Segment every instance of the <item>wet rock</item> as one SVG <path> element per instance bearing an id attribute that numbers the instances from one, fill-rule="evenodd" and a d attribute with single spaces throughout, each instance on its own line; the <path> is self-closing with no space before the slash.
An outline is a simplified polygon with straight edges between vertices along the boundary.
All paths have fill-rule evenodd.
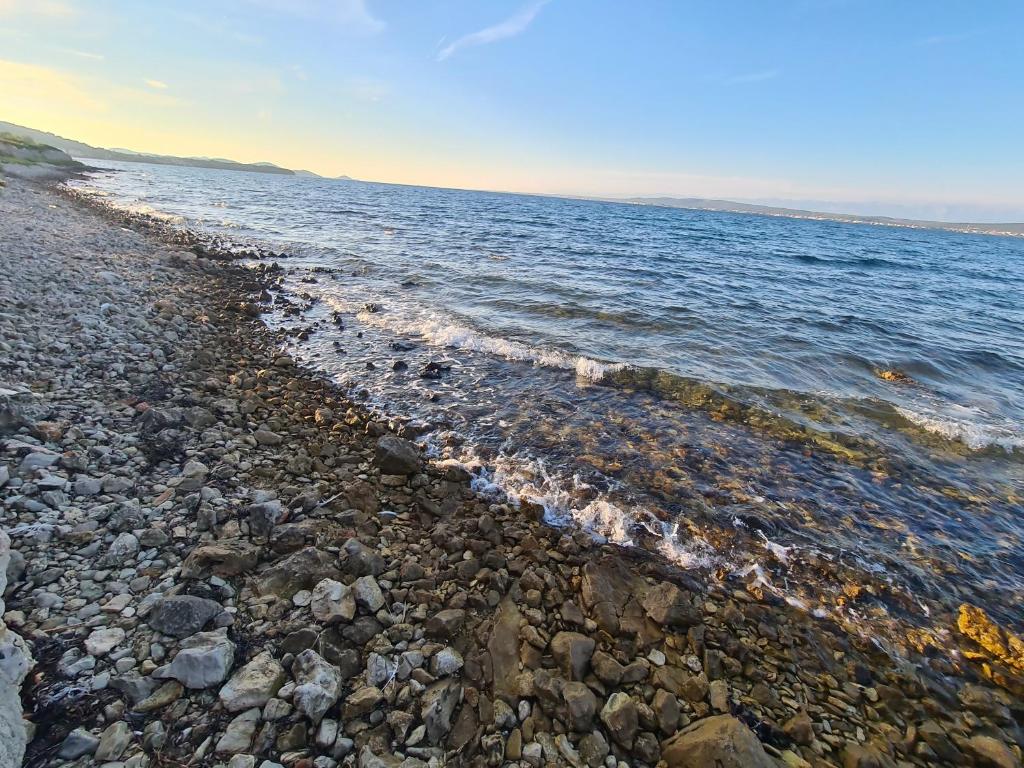
<path id="1" fill-rule="evenodd" d="M 992 737 L 983 735 L 974 735 L 966 743 L 967 752 L 980 764 L 994 768 L 1016 768 L 1020 767 L 1020 761 L 1007 745 Z"/>
<path id="2" fill-rule="evenodd" d="M 579 633 L 562 631 L 556 634 L 552 639 L 550 645 L 551 652 L 553 657 L 566 678 L 572 680 L 582 680 L 587 672 L 596 644 L 593 639 Z"/>
<path id="3" fill-rule="evenodd" d="M 292 670 L 297 684 L 293 694 L 293 703 L 297 710 L 307 716 L 314 724 L 318 724 L 328 709 L 336 703 L 340 697 L 343 681 L 338 669 L 329 663 L 313 650 L 305 650 L 296 657 Z"/>
<path id="4" fill-rule="evenodd" d="M 230 712 L 237 712 L 255 707 L 262 707 L 276 694 L 286 680 L 285 670 L 269 651 L 263 651 L 234 673 L 230 679 L 221 689 L 218 696 L 225 709 Z"/>
<path id="5" fill-rule="evenodd" d="M 766 752 L 754 733 L 738 719 L 730 715 L 716 715 L 698 721 L 684 729 L 663 745 L 661 757 L 669 768 L 704 768 L 709 765 L 718 768 L 777 768 L 777 764 Z"/>
<path id="6" fill-rule="evenodd" d="M 1001 662 L 1019 671 L 1024 671 L 1024 640 L 1008 632 L 993 622 L 983 610 L 969 604 L 961 604 L 956 625 L 959 631 Z"/>
<path id="7" fill-rule="evenodd" d="M 394 475 L 409 475 L 418 471 L 420 464 L 419 450 L 414 443 L 393 435 L 383 435 L 378 440 L 375 453 L 375 462 L 383 474 Z"/>
<path id="8" fill-rule="evenodd" d="M 662 582 L 650 589 L 644 596 L 641 602 L 643 609 L 652 620 L 663 626 L 678 627 L 683 628 L 698 625 L 701 621 L 701 616 L 687 595 L 672 583 Z"/>
<path id="9" fill-rule="evenodd" d="M 184 640 L 179 651 L 170 663 L 153 671 L 153 677 L 160 679 L 173 678 L 189 689 L 201 689 L 222 683 L 227 677 L 234 660 L 235 645 L 227 637 L 225 627 L 211 632 L 198 633 Z"/>
<path id="10" fill-rule="evenodd" d="M 159 599 L 147 615 L 146 620 L 150 627 L 165 635 L 181 639 L 199 632 L 215 617 L 223 612 L 222 606 L 213 600 L 189 595 L 180 595 Z"/>

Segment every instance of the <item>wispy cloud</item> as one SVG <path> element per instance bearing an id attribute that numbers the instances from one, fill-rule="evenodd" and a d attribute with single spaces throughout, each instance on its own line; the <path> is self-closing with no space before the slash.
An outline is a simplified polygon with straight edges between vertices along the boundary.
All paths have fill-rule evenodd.
<path id="1" fill-rule="evenodd" d="M 57 48 L 56 50 L 62 53 L 86 59 L 100 61 L 105 60 L 105 56 L 101 54 L 73 49 L 67 48 Z"/>
<path id="2" fill-rule="evenodd" d="M 444 61 L 463 48 L 487 44 L 517 36 L 528 28 L 548 0 L 535 0 L 507 19 L 497 24 L 463 36 L 442 49 L 437 56 L 437 61 Z"/>
<path id="3" fill-rule="evenodd" d="M 384 30 L 386 23 L 372 14 L 369 8 L 367 0 L 244 0 L 247 4 L 257 6 L 272 12 L 330 22 L 341 28 L 357 34 L 374 34 Z"/>
<path id="4" fill-rule="evenodd" d="M 922 46 L 935 46 L 955 43 L 970 39 L 978 35 L 978 31 L 971 31 L 967 32 L 931 35 L 915 41 L 915 45 Z"/>
<path id="5" fill-rule="evenodd" d="M 768 69 L 764 70 L 730 76 L 726 78 L 726 82 L 732 84 L 740 84 L 761 82 L 777 78 L 781 74 L 781 70 L 777 69 Z"/>
<path id="6" fill-rule="evenodd" d="M 143 82 L 149 87 L 158 90 L 165 90 L 169 87 L 167 83 L 158 80 L 152 79 L 147 79 Z"/>

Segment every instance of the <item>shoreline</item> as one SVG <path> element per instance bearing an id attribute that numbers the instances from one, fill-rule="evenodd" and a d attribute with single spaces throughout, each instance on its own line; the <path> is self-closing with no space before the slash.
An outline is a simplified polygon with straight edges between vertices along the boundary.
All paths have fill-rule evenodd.
<path id="1" fill-rule="evenodd" d="M 268 275 L 202 257 L 124 227 L 130 215 L 103 215 L 68 196 L 14 181 L 0 195 L 0 261 L 40 306 L 13 304 L 0 320 L 4 342 L 18 324 L 52 322 L 56 327 L 9 345 L 16 364 L 0 368 L 0 387 L 37 371 L 52 388 L 27 402 L 43 414 L 4 438 L 0 462 L 21 485 L 0 484 L 13 547 L 26 560 L 7 590 L 7 624 L 33 644 L 37 664 L 24 698 L 41 722 L 25 765 L 87 765 L 89 753 L 134 768 L 164 765 L 317 765 L 478 764 L 656 765 L 683 765 L 694 748 L 712 748 L 705 728 L 714 718 L 750 765 L 1019 765 L 1023 703 L 959 655 L 920 657 L 909 670 L 837 628 L 735 584 L 700 584 L 649 552 L 595 544 L 585 533 L 545 526 L 522 509 L 477 497 L 460 469 L 432 467 L 382 423 L 337 388 L 277 352 L 278 337 L 260 323 L 258 298 Z M 75 336 L 112 329 L 127 365 Z M 1013 689 L 1012 653 L 995 665 L 991 648 L 980 656 Z M 86 689 L 79 699 L 59 693 L 76 686 Z M 69 268 L 79 280 L 53 278 Z"/>

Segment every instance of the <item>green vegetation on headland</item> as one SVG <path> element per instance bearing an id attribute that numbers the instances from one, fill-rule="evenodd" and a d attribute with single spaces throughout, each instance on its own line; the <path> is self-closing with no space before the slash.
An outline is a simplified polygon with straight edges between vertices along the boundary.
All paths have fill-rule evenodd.
<path id="1" fill-rule="evenodd" d="M 320 177 L 311 171 L 286 169 L 268 162 L 244 163 L 218 158 L 204 158 L 184 157 L 139 153 L 128 150 L 115 150 L 96 147 L 50 133 L 6 122 L 0 121 L 0 132 L 5 132 L 31 142 L 41 143 L 62 150 L 70 155 L 81 158 L 205 168 L 296 176 Z M 351 180 L 346 176 L 339 176 L 340 180 Z"/>
<path id="2" fill-rule="evenodd" d="M 0 131 L 0 178 L 4 175 L 16 175 L 34 178 L 52 178 L 65 176 L 69 173 L 85 170 L 86 166 L 71 157 L 60 149 L 38 142 L 33 139 Z"/>

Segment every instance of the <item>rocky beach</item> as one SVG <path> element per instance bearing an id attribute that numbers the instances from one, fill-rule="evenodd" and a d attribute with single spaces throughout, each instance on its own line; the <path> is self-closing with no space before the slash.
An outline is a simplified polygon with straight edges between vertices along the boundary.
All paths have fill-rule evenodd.
<path id="1" fill-rule="evenodd" d="M 969 603 L 945 619 L 948 633 L 911 635 L 895 653 L 792 606 L 740 578 L 699 581 L 652 553 L 601 543 L 582 531 L 548 526 L 530 503 L 473 492 L 463 467 L 430 461 L 416 442 L 418 425 L 380 419 L 353 393 L 334 386 L 281 352 L 283 338 L 259 320 L 277 273 L 269 259 L 253 267 L 183 247 L 191 243 L 146 219 L 100 208 L 58 189 L 14 180 L 0 191 L 0 611 L 0 768 L 23 766 L 385 768 L 448 765 L 742 767 L 1020 766 L 1024 733 L 1024 643 Z"/>

